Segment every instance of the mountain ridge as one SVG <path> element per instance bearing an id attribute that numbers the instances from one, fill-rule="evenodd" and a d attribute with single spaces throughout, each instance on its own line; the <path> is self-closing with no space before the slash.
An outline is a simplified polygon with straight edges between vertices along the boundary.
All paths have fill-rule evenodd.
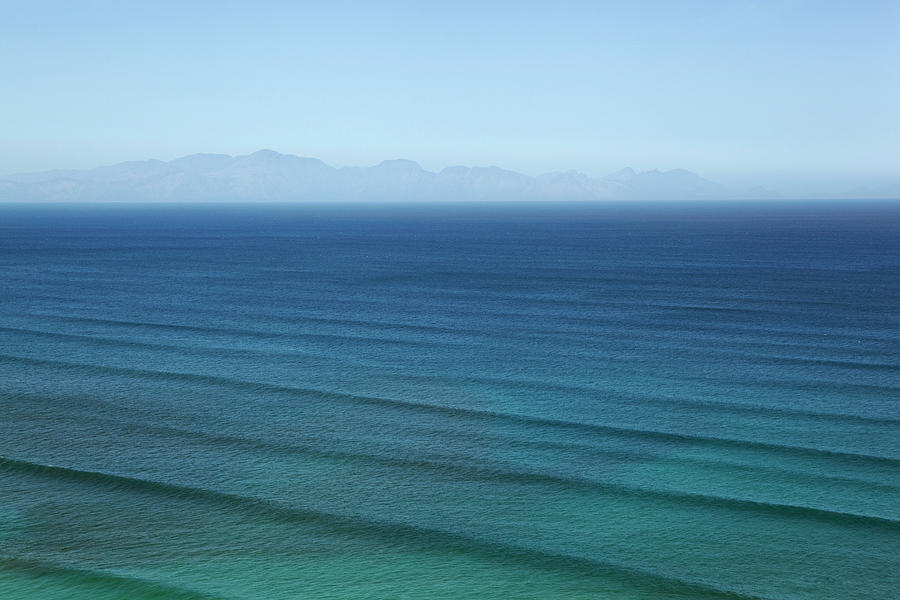
<path id="1" fill-rule="evenodd" d="M 732 190 L 684 169 L 636 171 L 628 167 L 604 177 L 594 178 L 577 171 L 560 171 L 531 176 L 494 166 L 487 167 L 449 166 L 437 172 L 427 171 L 414 161 L 401 158 L 385 160 L 371 167 L 333 167 L 318 159 L 262 149 L 247 155 L 200 153 L 165 161 L 154 159 L 130 161 L 83 170 L 55 170 L 11 175 L 0 179 L 0 201 L 161 201 L 166 202 L 239 201 L 420 200 L 700 200 L 749 199 L 769 193 L 760 187 L 744 192 Z"/>

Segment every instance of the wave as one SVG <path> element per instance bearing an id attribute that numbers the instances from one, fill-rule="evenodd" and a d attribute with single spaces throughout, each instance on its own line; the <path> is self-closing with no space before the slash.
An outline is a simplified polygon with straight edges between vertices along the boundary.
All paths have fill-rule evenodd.
<path id="1" fill-rule="evenodd" d="M 106 366 L 0 354 L 0 360 L 42 366 L 69 368 L 100 374 L 114 374 L 141 377 L 152 380 L 165 380 L 225 386 L 250 392 L 266 392 L 291 394 L 352 403 L 365 404 L 448 415 L 484 419 L 494 419 L 522 424 L 603 434 L 623 435 L 666 442 L 701 444 L 791 453 L 796 455 L 839 458 L 857 461 L 867 461 L 896 467 L 900 466 L 900 458 L 806 446 L 791 445 L 734 438 L 709 436 L 676 432 L 578 422 L 530 415 L 432 404 L 372 396 L 367 396 L 310 388 L 295 387 L 262 382 L 257 382 L 212 375 Z"/>
<path id="2" fill-rule="evenodd" d="M 589 298 L 541 296 L 460 288 L 442 288 L 436 291 L 434 287 L 408 286 L 394 286 L 395 291 L 406 291 L 421 301 L 431 299 L 446 302 L 448 297 L 454 300 L 479 300 L 478 314 L 494 317 L 510 316 L 519 319 L 545 319 L 549 316 L 587 324 L 618 324 L 623 322 L 621 318 L 602 317 L 583 314 L 608 305 Z M 788 309 L 714 307 L 687 303 L 679 304 L 656 302 L 647 302 L 640 307 L 662 312 L 651 317 L 667 322 L 672 321 L 664 314 L 680 310 L 686 312 L 716 311 L 725 314 L 759 314 L 764 316 L 783 315 L 788 318 L 803 313 L 802 305 Z M 818 336 L 821 331 L 808 327 L 798 327 L 796 323 L 789 327 L 773 327 L 772 319 L 768 319 L 757 326 L 728 323 L 713 325 L 709 323 L 696 323 L 700 328 L 725 329 L 752 332 Z M 251 291 L 233 289 L 223 298 L 243 306 L 268 300 L 283 300 L 277 291 L 256 288 Z M 393 308 L 397 298 L 393 295 L 384 297 L 371 296 L 342 302 L 349 305 L 362 305 Z M 861 338 L 883 341 L 885 336 L 848 331 L 844 332 L 832 330 L 832 336 L 855 341 Z M 513 302 L 523 310 L 492 310 L 484 304 L 484 300 L 502 301 L 503 306 L 508 307 Z M 647 325 L 655 321 L 645 319 L 624 321 L 630 324 Z M 621 280 L 633 284 L 633 280 Z M 545 306 L 550 310 L 539 310 Z M 573 312 L 580 315 L 572 316 Z"/>
<path id="3" fill-rule="evenodd" d="M 364 342 L 416 347 L 454 347 L 462 345 L 470 347 L 474 341 L 450 340 L 445 337 L 440 340 L 391 336 L 375 336 L 322 333 L 285 332 L 260 329 L 245 329 L 171 324 L 146 321 L 133 321 L 51 315 L 39 315 L 69 322 L 100 323 L 142 328 L 175 330 L 218 335 L 244 336 L 260 339 L 290 339 L 312 341 Z M 753 361 L 762 361 L 774 364 L 790 364 L 810 366 L 824 366 L 881 371 L 896 371 L 896 366 L 891 363 L 810 358 L 745 352 L 739 354 Z M 829 379 L 811 379 L 807 377 L 800 381 L 770 380 L 755 380 L 754 385 L 782 389 L 786 388 L 804 390 L 813 385 L 818 389 L 829 385 L 842 393 L 869 393 L 900 392 L 900 387 L 881 385 L 876 386 Z M 513 343 L 522 338 L 520 328 L 517 335 L 491 333 L 491 340 L 505 339 Z M 677 376 L 680 381 L 720 382 L 717 378 L 701 377 L 685 378 L 683 373 Z M 659 331 L 652 333 L 648 331 L 642 337 L 670 339 L 673 335 L 661 335 Z M 704 348 L 699 355 L 720 356 L 714 348 Z M 301 322 L 308 319 L 302 316 L 294 319 L 266 316 L 277 320 Z M 672 344 L 663 345 L 677 351 L 684 345 Z M 848 339 L 858 342 L 860 334 L 855 332 Z M 620 329 L 623 322 L 619 319 L 611 319 Z M 568 356 L 572 354 L 556 349 L 557 355 Z M 312 317 L 310 321 L 332 321 L 324 318 Z M 821 348 L 821 336 L 816 334 L 817 348 Z M 772 328 L 767 328 L 765 334 L 768 339 L 773 333 Z M 334 358 L 333 355 L 308 353 L 317 356 Z M 578 336 L 583 342 L 586 334 L 580 330 Z M 454 331 L 450 332 L 474 335 L 469 331 Z M 484 337 L 484 331 L 474 333 L 475 337 Z M 697 327 L 710 328 L 710 324 L 698 324 Z M 559 329 L 547 332 L 559 336 Z M 746 345 L 747 340 L 745 335 L 740 344 Z M 647 325 L 644 320 L 634 324 Z M 654 348 L 659 348 L 659 342 L 654 342 Z M 698 355 L 698 350 L 692 349 L 693 355 Z M 733 356 L 736 352 L 729 350 L 728 355 Z M 364 321 L 348 321 L 354 323 L 367 323 Z M 836 334 L 832 333 L 828 338 L 834 338 Z M 790 332 L 791 336 L 796 337 L 796 333 Z M 700 334 L 694 331 L 694 338 Z M 621 361 L 626 366 L 629 361 Z M 496 344 L 489 347 L 496 349 Z"/>
<path id="4" fill-rule="evenodd" d="M 680 339 L 680 334 L 647 325 L 659 324 L 645 317 L 640 319 L 627 319 L 621 316 L 608 317 L 561 315 L 556 317 L 578 327 L 576 332 L 558 328 L 550 329 L 531 328 L 524 331 L 519 322 L 502 334 L 496 330 L 496 323 L 488 335 L 484 329 L 464 328 L 455 328 L 376 321 L 355 320 L 321 317 L 287 317 L 265 314 L 263 319 L 289 323 L 317 322 L 339 325 L 363 326 L 402 330 L 421 333 L 460 334 L 475 337 L 489 337 L 493 340 L 506 339 L 513 341 L 541 334 L 560 336 L 576 333 L 580 339 L 595 337 L 609 333 L 610 325 L 619 336 L 623 333 L 623 327 L 627 327 L 629 337 L 633 337 L 635 327 L 643 333 L 639 338 L 648 337 L 668 339 Z M 753 343 L 748 340 L 746 334 L 755 334 L 768 345 L 805 348 L 810 346 L 795 342 L 798 336 L 809 336 L 815 343 L 811 347 L 817 349 L 841 349 L 843 345 L 823 343 L 820 330 L 798 331 L 791 329 L 774 329 L 770 322 L 765 328 L 753 327 L 742 327 L 706 322 L 692 323 L 692 335 L 697 338 L 704 332 L 742 333 L 741 344 Z M 152 328 L 256 337 L 288 337 L 292 335 L 270 330 L 227 328 L 140 321 L 121 320 L 27 312 L 26 316 L 35 316 L 76 323 L 104 324 L 140 328 Z M 868 336 L 861 332 L 843 333 L 830 331 L 828 337 L 830 341 L 845 340 L 856 344 L 862 338 L 878 341 L 891 341 L 884 336 L 875 335 Z M 490 315 L 497 317 L 527 318 L 532 322 L 539 322 L 549 316 L 541 313 L 503 312 L 497 311 Z M 779 334 L 790 337 L 791 341 L 771 342 L 772 336 Z M 217 318 L 221 318 L 221 309 L 204 311 Z M 461 316 L 472 316 L 466 311 L 450 311 Z M 195 317 L 198 309 L 192 306 L 190 314 Z M 600 325 L 600 329 L 590 330 L 590 325 Z M 447 340 L 442 340 L 441 344 L 454 345 Z M 362 335 L 361 340 L 369 339 Z M 383 339 L 375 336 L 374 340 Z"/>
<path id="5" fill-rule="evenodd" d="M 359 342 L 415 347 L 442 347 L 471 346 L 471 342 L 455 341 L 445 339 L 411 339 L 407 337 L 353 335 L 327 333 L 287 333 L 268 330 L 194 326 L 158 323 L 146 321 L 129 321 L 54 315 L 50 318 L 75 322 L 99 323 L 156 329 L 171 329 L 200 333 L 251 337 L 264 340 L 281 339 L 354 343 Z M 805 391 L 813 387 L 818 391 L 826 387 L 842 394 L 872 394 L 883 396 L 887 393 L 892 399 L 900 390 L 899 386 L 849 383 L 843 378 L 835 381 L 833 377 L 812 379 L 808 376 L 800 380 L 770 379 L 754 379 L 754 386 L 780 390 L 787 389 Z M 822 366 L 892 372 L 897 370 L 895 365 L 886 363 L 786 356 L 763 353 L 739 353 L 745 357 L 756 362 L 813 366 Z M 818 411 L 798 411 L 782 408 L 759 407 L 761 411 L 768 410 L 782 414 L 828 419 L 845 419 L 860 422 L 873 422 L 870 417 L 855 414 L 833 413 Z M 255 352 L 273 356 L 311 356 L 334 359 L 335 354 L 317 352 L 309 350 L 283 354 L 273 350 L 243 350 L 251 353 Z M 721 383 L 721 379 L 716 377 L 687 377 L 683 372 L 675 376 L 656 375 L 664 379 L 705 383 Z M 53 335 L 53 333 L 24 329 L 6 328 L 7 331 L 32 332 L 36 334 Z M 712 349 L 706 348 L 699 352 L 700 356 L 717 356 L 721 354 Z M 187 346 L 198 352 L 210 352 L 208 347 Z M 493 335 L 491 339 L 507 339 L 514 343 L 514 337 Z M 715 407 L 715 403 L 708 403 L 711 408 L 724 409 L 733 405 L 725 404 Z M 681 345 L 668 344 L 664 346 L 677 350 L 684 349 Z M 89 339 L 106 340 L 115 338 L 85 336 Z M 370 365 L 366 361 L 350 360 L 353 364 Z M 632 368 L 627 371 L 637 376 L 641 374 Z M 170 346 L 174 350 L 184 350 L 183 346 Z M 899 423 L 899 419 L 889 419 L 887 423 Z M 219 352 L 238 352 L 234 349 L 224 349 Z M 347 356 L 340 356 L 341 361 L 348 361 Z M 624 365 L 629 365 L 628 361 L 620 361 Z M 729 350 L 728 354 L 732 356 L 736 353 Z M 693 350 L 694 356 L 698 355 L 698 350 Z M 118 341 L 123 344 L 130 343 L 123 340 Z M 302 321 L 306 318 L 301 317 L 295 320 Z M 578 337 L 585 337 L 582 331 Z"/>
<path id="6" fill-rule="evenodd" d="M 355 341 L 374 343 L 384 343 L 415 346 L 454 345 L 462 345 L 462 342 L 455 343 L 444 340 L 439 343 L 432 341 L 408 339 L 393 337 L 353 335 L 342 335 L 326 333 L 280 332 L 257 329 L 250 329 L 188 325 L 142 321 L 131 321 L 85 318 L 80 317 L 53 317 L 57 319 L 73 322 L 98 323 L 131 327 L 136 328 L 172 330 L 194 333 L 251 337 L 265 339 L 332 340 Z"/>
<path id="7" fill-rule="evenodd" d="M 460 457 L 455 461 L 402 457 L 334 449 L 233 435 L 228 435 L 164 426 L 129 423 L 101 417 L 89 417 L 84 420 L 129 427 L 141 431 L 198 440 L 208 443 L 288 455 L 301 454 L 327 458 L 361 461 L 391 467 L 428 469 L 439 474 L 464 476 L 468 478 L 528 484 L 535 483 L 582 489 L 587 488 L 641 496 L 655 496 L 667 499 L 678 498 L 704 504 L 714 503 L 735 508 L 755 508 L 768 512 L 780 512 L 839 520 L 844 518 L 858 522 L 899 526 L 900 521 L 889 517 L 828 509 L 813 506 L 778 503 L 741 498 L 632 486 L 590 478 L 566 476 L 543 472 L 513 470 L 501 467 L 485 467 L 466 461 L 467 457 Z M 851 478 L 788 470 L 770 466 L 736 465 L 715 460 L 677 457 L 676 461 L 706 466 L 738 468 L 748 471 L 805 477 L 818 482 L 829 481 L 864 485 L 887 494 L 897 494 L 898 486 Z M 623 458 L 651 459 L 656 457 L 647 453 L 613 451 L 599 451 L 598 454 Z M 565 450 L 572 447 L 560 444 Z"/>
<path id="8" fill-rule="evenodd" d="M 616 393 L 599 388 L 517 378 L 481 376 L 466 378 L 466 382 L 471 382 L 520 388 L 526 387 L 541 391 L 549 390 L 570 393 L 603 395 L 634 402 L 668 407 L 682 406 L 729 413 L 738 413 L 763 416 L 768 414 L 840 422 L 854 422 L 872 424 L 900 425 L 900 418 L 876 417 L 845 413 L 836 413 L 767 406 L 753 404 L 692 400 L 684 398 L 658 397 L 631 393 L 627 394 Z M 116 347 L 129 347 L 154 350 L 186 351 L 212 355 L 257 356 L 292 358 L 303 356 L 327 359 L 332 355 L 302 351 L 280 351 L 264 349 L 244 349 L 152 343 L 101 336 L 51 332 L 26 328 L 0 327 L 0 331 L 48 338 L 110 345 Z M 453 383 L 453 379 L 447 376 L 404 375 L 409 378 L 447 383 Z M 783 358 L 803 362 L 830 362 L 847 365 L 846 361 L 825 361 Z M 894 365 L 882 365 L 887 369 L 896 370 Z"/>
<path id="9" fill-rule="evenodd" d="M 265 499 L 194 487 L 95 471 L 82 470 L 4 457 L 0 457 L 0 468 L 42 476 L 46 475 L 69 480 L 156 494 L 178 499 L 202 501 L 285 523 L 299 523 L 320 525 L 339 533 L 370 536 L 379 540 L 401 541 L 427 547 L 439 546 L 477 552 L 495 558 L 507 557 L 533 564 L 538 568 L 550 568 L 604 576 L 614 576 L 645 587 L 648 582 L 665 589 L 667 593 L 694 599 L 699 595 L 736 600 L 767 600 L 763 597 L 740 593 L 704 582 L 690 580 L 610 561 L 544 551 L 536 548 L 479 539 L 445 530 L 400 523 L 377 520 L 285 506 Z"/>
<path id="10" fill-rule="evenodd" d="M 845 422 L 854 422 L 872 424 L 900 425 L 900 419 L 885 417 L 877 417 L 853 414 L 816 411 L 742 403 L 728 403 L 704 400 L 695 400 L 679 397 L 656 397 L 643 394 L 615 392 L 600 388 L 534 380 L 481 376 L 479 377 L 467 377 L 464 381 L 493 385 L 527 387 L 542 391 L 546 390 L 582 394 L 594 394 L 635 403 L 656 405 L 665 407 L 680 406 L 692 407 L 710 411 L 717 411 L 729 413 L 741 413 L 759 416 L 768 414 Z M 403 375 L 407 378 L 428 381 L 438 381 L 451 384 L 455 381 L 449 376 L 420 375 Z"/>
<path id="11" fill-rule="evenodd" d="M 745 356 L 759 360 L 763 360 L 778 364 L 790 364 L 806 366 L 826 366 L 855 369 L 879 371 L 896 372 L 900 372 L 900 368 L 895 364 L 884 362 L 877 362 L 853 360 L 831 359 L 798 357 L 774 355 L 758 355 L 750 354 Z"/>
<path id="12" fill-rule="evenodd" d="M 104 324 L 143 328 L 168 328 L 182 330 L 190 330 L 205 333 L 215 333 L 219 332 L 232 333 L 266 334 L 278 335 L 278 332 L 268 332 L 260 330 L 194 326 L 146 321 L 136 321 L 64 315 L 39 313 L 24 313 L 29 317 L 51 318 L 55 320 L 74 323 L 97 324 Z M 284 317 L 273 315 L 265 315 L 264 319 L 289 323 L 316 322 L 368 326 L 375 325 L 384 327 L 441 333 L 453 333 L 460 330 L 442 327 L 375 321 L 371 321 L 318 317 Z M 210 310 L 204 311 L 208 314 L 221 317 L 221 309 L 214 311 Z M 200 309 L 192 308 L 191 314 L 196 314 Z M 463 331 L 479 332 L 473 329 Z"/>
<path id="13" fill-rule="evenodd" d="M 846 524 L 887 527 L 900 529 L 900 521 L 889 517 L 842 511 L 804 505 L 787 504 L 742 498 L 673 490 L 665 490 L 622 484 L 594 479 L 531 471 L 521 471 L 504 468 L 482 466 L 469 463 L 455 463 L 417 458 L 405 458 L 335 450 L 323 450 L 312 447 L 251 440 L 235 436 L 211 436 L 199 434 L 223 443 L 252 445 L 259 449 L 273 450 L 277 452 L 300 453 L 334 459 L 361 461 L 393 468 L 428 470 L 438 475 L 459 477 L 469 480 L 478 480 L 526 485 L 543 485 L 557 488 L 596 491 L 623 496 L 660 499 L 667 502 L 677 500 L 688 504 L 719 507 L 740 511 L 749 510 L 783 516 L 796 516 Z M 5 460 L 0 456 L 0 465 Z"/>
<path id="14" fill-rule="evenodd" d="M 188 351 L 200 354 L 207 354 L 218 356 L 225 354 L 236 356 L 250 356 L 257 357 L 261 355 L 269 357 L 294 358 L 300 357 L 333 358 L 331 355 L 297 350 L 283 351 L 257 348 L 251 349 L 234 348 L 215 346 L 181 345 L 129 340 L 113 337 L 45 331 L 35 329 L 16 327 L 0 327 L 0 332 L 4 332 L 28 335 L 50 339 L 92 343 L 122 348 L 135 348 L 153 350 L 165 350 L 179 352 Z"/>
<path id="15" fill-rule="evenodd" d="M 65 587 L 70 590 L 76 586 L 86 586 L 95 593 L 112 592 L 120 595 L 124 598 L 165 598 L 175 600 L 221 600 L 222 597 L 140 577 L 99 570 L 71 567 L 45 561 L 38 561 L 19 557 L 0 554 L 0 570 L 17 571 L 33 577 L 42 578 L 41 587 L 46 586 L 45 578 L 58 578 Z"/>
<path id="16" fill-rule="evenodd" d="M 325 458 L 364 460 L 384 465 L 409 467 L 422 466 L 430 469 L 463 472 L 459 465 L 464 466 L 467 474 L 482 478 L 486 472 L 491 476 L 503 477 L 510 470 L 506 467 L 486 468 L 469 466 L 475 457 L 468 455 L 443 455 L 438 458 L 417 459 L 409 457 L 325 448 L 316 445 L 174 427 L 99 416 L 92 414 L 81 414 L 76 417 L 80 423 L 91 423 L 119 427 L 133 434 L 139 433 L 199 441 L 206 445 L 287 455 L 303 454 Z M 825 474 L 818 471 L 791 469 L 778 466 L 736 462 L 723 457 L 714 459 L 689 456 L 672 456 L 650 451 L 623 449 L 610 450 L 594 446 L 575 445 L 571 443 L 494 435 L 480 430 L 472 441 L 480 446 L 488 439 L 508 447 L 512 446 L 567 451 L 576 450 L 586 456 L 609 458 L 625 461 L 666 459 L 702 467 L 737 469 L 759 475 L 775 475 L 806 479 L 814 484 L 833 483 L 857 485 L 889 495 L 898 493 L 898 486 L 862 478 Z M 92 404 L 101 403 L 107 415 L 117 407 L 95 399 Z M 602 484 L 602 480 L 587 478 L 576 478 L 572 481 L 596 482 Z M 538 476 L 567 479 L 571 478 L 540 472 Z M 531 476 L 531 472 L 516 472 L 511 476 L 522 475 Z"/>
<path id="17" fill-rule="evenodd" d="M 322 449 L 311 445 L 303 445 L 230 435 L 215 434 L 201 431 L 134 423 L 124 423 L 100 417 L 91 417 L 94 420 L 132 427 L 139 430 L 153 431 L 167 435 L 183 436 L 217 444 L 235 445 L 277 453 L 307 453 L 325 457 L 348 458 L 354 459 L 363 458 L 384 464 L 413 466 L 424 465 L 430 467 L 456 466 L 445 461 L 388 457 L 375 454 Z M 885 494 L 898 494 L 900 486 L 850 477 L 823 474 L 819 472 L 801 471 L 768 465 L 750 465 L 728 461 L 679 456 L 674 458 L 677 462 L 709 467 L 727 467 L 751 472 L 804 478 L 817 483 L 828 482 L 861 485 Z M 611 451 L 593 447 L 579 447 L 579 451 L 588 450 L 592 455 L 622 459 L 652 460 L 659 457 L 654 453 L 620 450 Z M 551 446 L 555 449 L 568 450 L 573 448 L 571 444 L 529 440 L 520 440 L 527 445 L 537 444 Z M 504 469 L 478 469 L 482 472 L 498 473 Z M 511 440 L 506 437 L 496 437 L 498 441 L 508 445 Z M 586 483 L 602 482 L 584 477 Z M 483 431 L 478 436 L 489 437 Z M 467 456 L 459 459 L 466 460 Z"/>

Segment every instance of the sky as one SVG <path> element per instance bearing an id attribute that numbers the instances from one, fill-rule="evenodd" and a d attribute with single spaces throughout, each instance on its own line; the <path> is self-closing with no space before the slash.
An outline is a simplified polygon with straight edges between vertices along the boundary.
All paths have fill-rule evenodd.
<path id="1" fill-rule="evenodd" d="M 145 158 L 171 159 L 196 152 L 244 154 L 263 148 L 320 158 L 332 165 L 371 165 L 388 158 L 407 157 L 432 170 L 451 165 L 497 165 L 530 174 L 575 169 L 597 177 L 630 165 L 637 170 L 685 168 L 725 184 L 767 185 L 784 190 L 900 182 L 900 1 L 735 1 L 374 2 L 190 2 L 0 0 L 0 175 L 54 168 L 81 168 Z"/>

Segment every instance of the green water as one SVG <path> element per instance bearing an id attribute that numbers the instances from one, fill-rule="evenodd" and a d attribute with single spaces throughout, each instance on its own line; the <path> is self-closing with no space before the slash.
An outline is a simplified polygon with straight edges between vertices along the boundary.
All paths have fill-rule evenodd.
<path id="1" fill-rule="evenodd" d="M 900 564 L 900 342 L 900 206 L 811 204 L 799 206 L 625 206 L 355 207 L 351 210 L 322 207 L 0 207 L 0 599 L 456 599 L 896 599 Z"/>

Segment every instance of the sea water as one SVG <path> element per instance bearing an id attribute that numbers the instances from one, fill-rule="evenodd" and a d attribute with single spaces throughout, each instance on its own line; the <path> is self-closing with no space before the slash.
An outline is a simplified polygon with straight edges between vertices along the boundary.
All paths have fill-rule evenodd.
<path id="1" fill-rule="evenodd" d="M 0 205 L 0 599 L 439 599 L 443 598 L 628 599 L 894 599 L 900 586 L 900 203 L 808 203 L 709 204 L 173 205 Z"/>

